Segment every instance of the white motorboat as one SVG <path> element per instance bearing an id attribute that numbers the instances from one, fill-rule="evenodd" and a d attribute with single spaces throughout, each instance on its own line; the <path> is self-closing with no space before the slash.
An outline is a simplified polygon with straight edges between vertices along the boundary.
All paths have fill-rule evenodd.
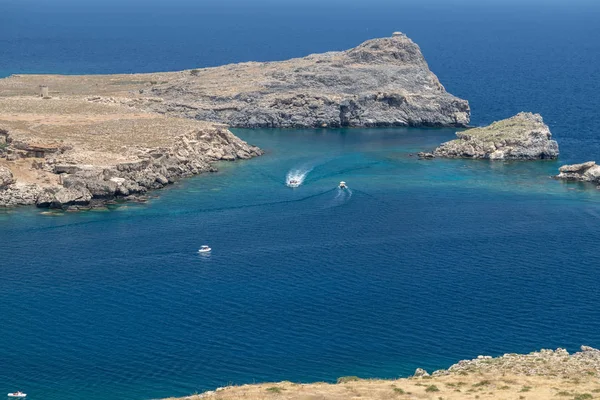
<path id="1" fill-rule="evenodd" d="M 211 252 L 212 249 L 208 246 L 206 245 L 202 245 L 200 249 L 197 251 L 200 253 L 207 253 Z"/>
<path id="2" fill-rule="evenodd" d="M 295 180 L 293 179 L 288 181 L 287 186 L 294 188 L 299 187 L 301 183 L 300 182 L 299 180 Z"/>
<path id="3" fill-rule="evenodd" d="M 28 394 L 18 391 L 13 393 L 8 393 L 8 397 L 17 398 L 25 398 L 27 395 Z"/>
<path id="4" fill-rule="evenodd" d="M 342 189 L 347 189 L 347 187 L 346 182 L 342 181 L 339 184 L 339 188 Z"/>

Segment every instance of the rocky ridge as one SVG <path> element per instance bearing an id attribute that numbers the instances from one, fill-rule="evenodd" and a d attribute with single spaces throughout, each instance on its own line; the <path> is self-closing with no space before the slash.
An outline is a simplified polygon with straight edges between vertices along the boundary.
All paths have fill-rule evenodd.
<path id="1" fill-rule="evenodd" d="M 447 158 L 465 158 L 499 160 L 525 160 L 556 159 L 559 154 L 558 144 L 552 137 L 550 130 L 539 114 L 535 114 L 522 112 L 510 118 L 495 122 L 485 127 L 471 129 L 456 133 L 457 139 L 442 144 L 431 153 L 419 153 L 422 158 L 442 157 Z"/>

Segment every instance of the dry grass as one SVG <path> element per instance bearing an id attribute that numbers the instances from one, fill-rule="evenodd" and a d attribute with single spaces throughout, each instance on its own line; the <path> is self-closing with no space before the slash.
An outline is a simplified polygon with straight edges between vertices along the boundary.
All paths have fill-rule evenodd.
<path id="1" fill-rule="evenodd" d="M 398 399 L 442 399 L 447 400 L 470 399 L 527 399 L 532 400 L 600 398 L 600 382 L 596 378 L 581 379 L 578 383 L 570 379 L 562 379 L 546 377 L 526 377 L 517 375 L 470 374 L 466 375 L 453 375 L 433 377 L 429 379 L 417 378 L 407 378 L 395 380 L 364 380 L 352 381 L 336 384 L 319 383 L 309 384 L 297 384 L 289 382 L 259 384 L 227 387 L 214 392 L 186 397 L 180 399 L 208 399 L 231 400 L 237 399 L 258 400 L 278 399 L 283 400 L 345 400 L 350 399 L 373 400 Z M 436 387 L 437 391 L 430 389 Z"/>

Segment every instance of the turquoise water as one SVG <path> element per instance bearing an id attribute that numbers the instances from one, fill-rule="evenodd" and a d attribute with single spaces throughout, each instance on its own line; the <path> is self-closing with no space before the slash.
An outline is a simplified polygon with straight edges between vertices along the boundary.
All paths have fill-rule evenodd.
<path id="1" fill-rule="evenodd" d="M 2 324 L 0 389 L 25 388 L 33 399 L 135 399 L 183 395 L 232 383 L 278 380 L 307 381 L 335 380 L 338 376 L 393 377 L 411 374 L 417 366 L 433 369 L 446 367 L 459 359 L 511 351 L 524 352 L 539 348 L 600 343 L 597 314 L 600 257 L 597 252 L 600 193 L 580 185 L 567 185 L 548 178 L 559 163 L 492 163 L 449 160 L 420 161 L 409 155 L 454 136 L 451 130 L 351 130 L 236 131 L 240 136 L 265 148 L 266 155 L 255 160 L 222 164 L 220 172 L 188 179 L 158 193 L 148 204 L 125 206 L 112 211 L 48 216 L 35 209 L 8 210 L 0 215 L 2 225 L 0 315 L 11 324 Z M 309 171 L 302 186 L 293 190 L 284 185 L 287 172 L 297 169 Z M 206 242 L 214 249 L 209 257 L 199 256 L 195 251 Z M 339 180 L 347 180 L 350 191 L 336 189 Z"/>
<path id="2" fill-rule="evenodd" d="M 108 212 L 44 215 L 35 207 L 0 211 L 0 393 L 22 389 L 33 399 L 145 399 L 193 393 L 232 383 L 263 381 L 334 381 L 338 376 L 391 377 L 410 375 L 416 367 L 445 368 L 460 359 L 561 346 L 573 351 L 583 344 L 600 347 L 598 225 L 600 214 L 600 192 L 593 187 L 550 180 L 561 164 L 600 158 L 598 110 L 600 106 L 600 29 L 598 4 L 583 0 L 560 2 L 405 2 L 377 0 L 369 3 L 330 1 L 251 2 L 221 1 L 124 2 L 0 0 L 0 75 L 23 72 L 102 73 L 181 69 L 239 61 L 280 59 L 349 46 L 402 29 L 421 46 L 430 65 L 449 91 L 471 101 L 474 124 L 488 123 L 523 110 L 541 112 L 561 147 L 561 160 L 529 163 L 446 160 L 418 161 L 413 155 L 454 137 L 453 130 L 384 129 L 235 131 L 243 138 L 267 151 L 262 158 L 221 165 L 218 173 L 190 178 L 157 193 L 148 204 L 123 206 Z M 294 190 L 284 186 L 289 171 L 307 172 L 302 186 Z M 206 242 L 214 249 L 210 257 L 200 257 L 195 251 Z M 349 183 L 349 192 L 335 189 L 341 179 Z"/>

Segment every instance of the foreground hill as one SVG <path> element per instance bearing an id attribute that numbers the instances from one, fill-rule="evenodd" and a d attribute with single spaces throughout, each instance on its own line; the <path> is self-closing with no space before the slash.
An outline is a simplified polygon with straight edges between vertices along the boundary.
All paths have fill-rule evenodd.
<path id="1" fill-rule="evenodd" d="M 261 399 L 302 400 L 340 400 L 352 399 L 371 400 L 394 399 L 442 399 L 446 400 L 463 399 L 526 399 L 537 400 L 560 399 L 579 400 L 600 398 L 600 351 L 582 345 L 582 351 L 570 355 L 565 349 L 543 350 L 525 355 L 509 354 L 496 358 L 481 356 L 473 360 L 464 360 L 452 366 L 447 370 L 436 371 L 431 375 L 422 370 L 417 370 L 414 377 L 394 380 L 363 380 L 356 377 L 341 377 L 336 384 L 321 383 L 299 384 L 289 382 L 271 383 L 226 387 L 212 391 L 179 399 L 212 399 L 231 400 L 236 399 L 257 400 Z"/>

